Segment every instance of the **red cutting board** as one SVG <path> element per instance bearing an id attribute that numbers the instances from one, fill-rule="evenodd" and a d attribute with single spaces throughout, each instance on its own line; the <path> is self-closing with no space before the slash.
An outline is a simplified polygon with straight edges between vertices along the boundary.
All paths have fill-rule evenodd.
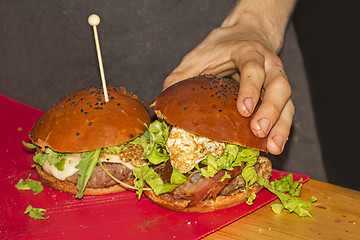
<path id="1" fill-rule="evenodd" d="M 81 200 L 75 199 L 74 195 L 70 195 L 45 187 L 41 194 L 35 195 L 30 191 L 17 190 L 14 186 L 21 178 L 25 180 L 31 172 L 31 179 L 39 180 L 35 170 L 31 168 L 33 154 L 24 148 L 21 141 L 29 141 L 28 133 L 36 121 L 44 112 L 26 105 L 0 94 L 0 108 L 2 113 L 0 120 L 1 143 L 0 148 L 0 215 L 0 239 L 102 239 L 106 238 L 127 239 L 199 239 L 240 218 L 263 206 L 277 197 L 266 190 L 262 190 L 258 195 L 253 205 L 241 204 L 235 207 L 210 213 L 180 213 L 167 210 L 152 204 L 145 196 L 138 200 L 135 192 L 124 192 L 99 196 L 86 196 Z M 28 205 L 38 208 L 47 209 L 46 216 L 51 217 L 46 220 L 35 220 L 23 214 Z M 273 170 L 273 178 L 279 179 L 285 173 Z M 294 174 L 294 181 L 302 177 L 305 182 L 309 179 L 306 175 Z"/>

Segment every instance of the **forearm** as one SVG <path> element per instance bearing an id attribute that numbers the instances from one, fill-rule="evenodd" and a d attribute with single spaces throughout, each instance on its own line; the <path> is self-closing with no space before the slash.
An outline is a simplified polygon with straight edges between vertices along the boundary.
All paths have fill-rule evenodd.
<path id="1" fill-rule="evenodd" d="M 229 16 L 224 21 L 222 25 L 224 27 L 232 26 L 240 23 L 241 27 L 247 26 L 256 30 L 262 35 L 267 45 L 272 51 L 277 52 L 279 51 L 282 45 L 284 33 L 288 22 L 297 1 L 298 0 L 240 0 Z"/>

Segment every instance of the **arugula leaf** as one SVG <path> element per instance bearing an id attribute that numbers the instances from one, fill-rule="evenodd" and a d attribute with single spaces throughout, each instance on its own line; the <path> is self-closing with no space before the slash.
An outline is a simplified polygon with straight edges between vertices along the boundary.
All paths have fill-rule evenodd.
<path id="1" fill-rule="evenodd" d="M 87 152 L 82 153 L 83 157 L 80 161 L 80 162 L 74 167 L 79 169 L 78 173 L 80 176 L 78 180 L 77 186 L 78 192 L 76 196 L 76 198 L 81 198 L 83 197 L 83 193 L 88 182 L 93 172 L 98 160 L 100 155 L 101 149 L 93 151 Z"/>
<path id="2" fill-rule="evenodd" d="M 43 190 L 43 185 L 42 187 L 41 182 L 30 179 L 31 174 L 30 173 L 28 177 L 25 181 L 22 179 L 20 179 L 18 183 L 14 186 L 18 189 L 21 190 L 32 190 L 36 196 L 38 194 Z"/>
<path id="3" fill-rule="evenodd" d="M 27 143 L 24 141 L 22 141 L 23 145 L 28 148 L 31 149 L 35 149 L 38 147 L 36 145 L 31 143 Z"/>
<path id="4" fill-rule="evenodd" d="M 30 205 L 29 204 L 24 213 L 25 214 L 29 214 L 29 217 L 35 219 L 47 219 L 50 217 L 48 216 L 45 218 L 44 215 L 46 211 L 45 209 L 39 208 L 34 208 Z"/>

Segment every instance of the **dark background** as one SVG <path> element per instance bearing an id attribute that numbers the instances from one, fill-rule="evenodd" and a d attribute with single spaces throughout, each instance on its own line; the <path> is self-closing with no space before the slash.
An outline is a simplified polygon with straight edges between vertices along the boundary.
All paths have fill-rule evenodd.
<path id="1" fill-rule="evenodd" d="M 93 32 L 87 22 L 87 17 L 94 12 L 100 15 L 101 22 L 98 28 L 106 78 L 108 85 L 123 86 L 140 97 L 145 103 L 149 103 L 161 92 L 163 79 L 177 66 L 183 56 L 204 39 L 212 29 L 216 28 L 230 12 L 237 0 L 161 1 L 133 0 L 117 0 L 99 1 L 95 0 L 79 1 L 60 0 L 56 1 L 41 0 L 37 1 L 19 0 L 15 1 L 5 0 L 0 2 L 0 92 L 38 108 L 45 110 L 75 89 L 100 84 L 98 65 L 94 43 Z M 309 83 L 323 159 L 328 176 L 328 182 L 360 190 L 359 165 L 360 158 L 357 154 L 357 149 L 360 145 L 359 137 L 358 114 L 359 104 L 358 95 L 360 78 L 358 73 L 360 50 L 359 28 L 360 20 L 355 1 L 299 0 L 292 19 L 294 23 L 305 65 Z"/>
<path id="2" fill-rule="evenodd" d="M 329 180 L 332 183 L 360 190 L 359 172 L 360 168 L 360 158 L 357 151 L 360 146 L 359 116 L 360 104 L 359 98 L 360 82 L 360 34 L 359 29 L 360 19 L 356 1 L 348 1 L 300 0 L 295 10 L 293 18 L 303 56 L 309 82 L 314 108 L 316 122 L 324 161 Z"/>

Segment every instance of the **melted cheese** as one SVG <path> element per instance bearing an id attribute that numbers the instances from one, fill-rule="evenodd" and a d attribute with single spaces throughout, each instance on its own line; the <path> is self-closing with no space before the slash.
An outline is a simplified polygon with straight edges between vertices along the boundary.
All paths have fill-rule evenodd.
<path id="1" fill-rule="evenodd" d="M 64 169 L 63 171 L 59 170 L 53 165 L 52 165 L 46 160 L 42 166 L 45 171 L 60 180 L 64 180 L 68 177 L 80 170 L 74 167 L 79 163 L 82 158 L 80 153 L 76 153 L 74 154 L 68 154 L 65 162 Z"/>
<path id="2" fill-rule="evenodd" d="M 79 162 L 80 162 L 82 158 L 80 153 L 74 153 L 72 154 L 68 154 L 67 157 L 66 162 L 65 160 L 64 170 L 60 170 L 58 169 L 53 165 L 52 165 L 46 160 L 42 166 L 44 170 L 48 173 L 52 175 L 56 178 L 60 180 L 64 180 L 68 177 L 74 174 L 80 170 L 75 167 Z M 134 167 L 129 163 L 122 162 L 119 156 L 114 154 L 106 154 L 105 152 L 104 157 L 99 158 L 101 162 L 114 163 L 119 163 L 123 164 L 127 167 L 132 170 Z"/>

